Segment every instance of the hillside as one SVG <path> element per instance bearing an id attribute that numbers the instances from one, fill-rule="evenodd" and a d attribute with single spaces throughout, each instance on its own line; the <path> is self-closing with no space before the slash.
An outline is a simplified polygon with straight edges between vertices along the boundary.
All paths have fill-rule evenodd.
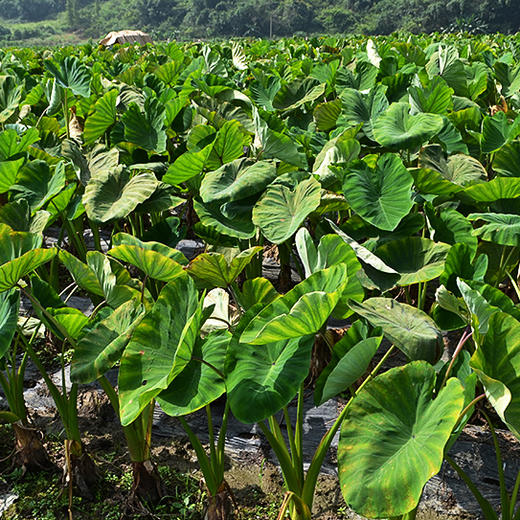
<path id="1" fill-rule="evenodd" d="M 508 33 L 517 32 L 520 26 L 520 11 L 514 7 L 513 0 L 482 0 L 478 2 L 462 0 L 340 0 L 333 5 L 325 0 L 243 0 L 131 0 L 123 4 L 116 0 L 0 0 L 0 39 L 5 44 L 29 44 L 72 43 L 90 38 L 97 39 L 108 31 L 126 28 L 138 28 L 148 31 L 160 39 L 174 38 L 179 39 L 227 37 L 231 36 L 252 37 L 279 37 L 295 35 L 357 33 L 374 34 L 387 34 L 400 30 L 413 32 L 460 31 L 475 33 L 500 31 Z"/>

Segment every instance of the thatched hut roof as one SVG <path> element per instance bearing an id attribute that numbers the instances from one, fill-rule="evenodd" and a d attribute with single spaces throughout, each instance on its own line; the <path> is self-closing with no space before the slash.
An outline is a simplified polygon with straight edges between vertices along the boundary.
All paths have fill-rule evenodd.
<path id="1" fill-rule="evenodd" d="M 142 44 L 143 45 L 147 43 L 153 43 L 151 37 L 147 34 L 141 31 L 137 30 L 125 30 L 121 31 L 115 31 L 111 32 L 104 38 L 98 43 L 105 46 L 110 46 L 115 44 L 134 43 Z"/>

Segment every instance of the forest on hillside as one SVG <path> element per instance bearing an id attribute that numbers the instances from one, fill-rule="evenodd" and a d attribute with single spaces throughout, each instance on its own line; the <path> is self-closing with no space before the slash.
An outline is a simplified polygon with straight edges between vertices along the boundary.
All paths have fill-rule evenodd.
<path id="1" fill-rule="evenodd" d="M 374 0 L 340 0 L 333 2 L 322 0 L 132 0 L 125 2 L 114 0 L 0 0 L 0 38 L 6 40 L 20 40 L 37 37 L 46 32 L 75 32 L 83 38 L 97 38 L 110 30 L 137 28 L 150 32 L 155 38 L 208 38 L 238 36 L 245 37 L 279 37 L 296 35 L 357 33 L 372 34 L 387 34 L 400 30 L 415 32 L 442 32 L 465 31 L 471 33 L 494 32 L 499 31 L 505 33 L 517 32 L 520 27 L 520 12 L 514 0 Z M 29 25 L 24 22 L 40 22 Z"/>

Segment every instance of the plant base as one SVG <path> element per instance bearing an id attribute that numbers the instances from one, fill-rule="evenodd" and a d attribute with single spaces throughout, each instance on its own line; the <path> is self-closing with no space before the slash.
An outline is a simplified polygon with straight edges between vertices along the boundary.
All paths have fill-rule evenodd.
<path id="1" fill-rule="evenodd" d="M 233 502 L 230 489 L 227 483 L 223 482 L 220 486 L 216 495 L 208 497 L 208 506 L 205 513 L 204 520 L 226 520 L 230 518 L 232 509 Z"/>
<path id="2" fill-rule="evenodd" d="M 79 495 L 85 498 L 94 499 L 94 492 L 99 480 L 99 474 L 95 463 L 85 450 L 81 442 L 70 440 L 65 440 L 65 461 L 63 479 L 64 485 L 69 487 L 69 489 L 75 488 Z"/>
<path id="3" fill-rule="evenodd" d="M 23 472 L 30 471 L 38 471 L 51 469 L 53 466 L 49 459 L 42 442 L 40 433 L 35 429 L 25 425 L 20 421 L 13 423 L 13 427 L 15 435 L 15 445 L 14 464 L 22 468 Z"/>
<path id="4" fill-rule="evenodd" d="M 161 482 L 157 469 L 150 459 L 139 462 L 132 461 L 133 481 L 132 496 L 137 498 L 146 503 L 155 504 L 159 502 L 162 497 Z"/>

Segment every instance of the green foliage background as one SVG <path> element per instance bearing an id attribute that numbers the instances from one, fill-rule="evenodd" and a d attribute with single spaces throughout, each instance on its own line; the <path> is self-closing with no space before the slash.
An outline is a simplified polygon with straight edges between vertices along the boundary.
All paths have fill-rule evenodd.
<path id="1" fill-rule="evenodd" d="M 515 0 L 361 0 L 340 0 L 333 2 L 322 0 L 132 0 L 123 3 L 118 0 L 0 0 L 0 40 L 5 43 L 26 41 L 30 44 L 71 41 L 102 37 L 106 31 L 133 28 L 149 31 L 155 38 L 207 38 L 237 36 L 248 37 L 289 36 L 293 35 L 350 33 L 387 34 L 399 30 L 415 32 L 450 31 L 485 32 L 517 32 L 520 26 L 520 11 L 515 5 Z"/>

